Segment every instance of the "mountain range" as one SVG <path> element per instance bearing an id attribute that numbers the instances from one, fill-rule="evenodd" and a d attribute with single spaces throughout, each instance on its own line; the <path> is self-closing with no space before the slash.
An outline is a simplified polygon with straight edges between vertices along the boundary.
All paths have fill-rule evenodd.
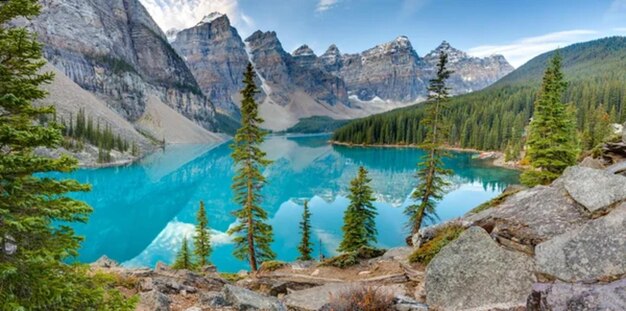
<path id="1" fill-rule="evenodd" d="M 231 130 L 239 116 L 238 104 L 243 71 L 249 61 L 255 66 L 260 92 L 258 96 L 261 115 L 266 121 L 264 127 L 277 131 L 288 129 L 303 118 L 319 116 L 341 119 L 358 118 L 414 103 L 424 99 L 427 94 L 426 86 L 432 75 L 439 52 L 444 51 L 450 54 L 450 67 L 455 71 L 450 84 L 455 95 L 482 89 L 514 70 L 502 56 L 474 58 L 444 42 L 430 53 L 422 57 L 418 56 L 407 37 L 402 36 L 358 54 L 343 54 L 335 44 L 319 57 L 306 44 L 291 53 L 284 50 L 275 32 L 256 31 L 244 40 L 226 16 L 218 13 L 209 14 L 194 27 L 177 32 L 163 32 L 138 0 L 54 0 L 42 2 L 42 14 L 26 24 L 37 33 L 44 46 L 44 56 L 56 69 L 58 78 L 49 89 L 67 88 L 67 83 L 74 83 L 73 87 L 90 94 L 89 102 L 98 101 L 97 111 L 85 102 L 81 106 L 125 138 L 146 145 L 146 138 L 173 143 L 224 140 L 224 135 L 214 133 Z M 72 111 L 61 101 L 53 103 L 66 112 L 64 117 L 72 118 Z M 112 118 L 110 111 L 121 118 Z"/>

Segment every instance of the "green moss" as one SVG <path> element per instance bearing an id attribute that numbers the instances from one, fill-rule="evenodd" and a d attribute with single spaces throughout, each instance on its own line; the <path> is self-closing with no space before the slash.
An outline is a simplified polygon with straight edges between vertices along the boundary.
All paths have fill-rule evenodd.
<path id="1" fill-rule="evenodd" d="M 360 247 L 357 251 L 344 253 L 326 260 L 320 265 L 325 266 L 330 266 L 340 268 L 346 268 L 358 264 L 360 260 L 364 260 L 382 256 L 386 250 L 369 247 Z"/>
<path id="2" fill-rule="evenodd" d="M 521 188 L 512 191 L 504 192 L 495 198 L 476 207 L 468 212 L 469 215 L 479 213 L 483 211 L 499 205 L 504 202 L 507 198 L 521 191 Z"/>
<path id="3" fill-rule="evenodd" d="M 260 269 L 260 271 L 265 272 L 269 272 L 274 271 L 286 266 L 287 265 L 285 262 L 272 260 L 273 261 L 267 261 L 262 263 Z"/>
<path id="4" fill-rule="evenodd" d="M 219 273 L 220 277 L 227 281 L 232 283 L 236 283 L 236 282 L 246 278 L 245 276 L 235 273 Z"/>
<path id="5" fill-rule="evenodd" d="M 437 231 L 434 238 L 423 245 L 412 253 L 409 257 L 409 262 L 414 263 L 420 263 L 427 266 L 433 258 L 438 254 L 441 249 L 451 242 L 457 239 L 465 229 L 459 225 L 448 225 L 440 228 Z"/>

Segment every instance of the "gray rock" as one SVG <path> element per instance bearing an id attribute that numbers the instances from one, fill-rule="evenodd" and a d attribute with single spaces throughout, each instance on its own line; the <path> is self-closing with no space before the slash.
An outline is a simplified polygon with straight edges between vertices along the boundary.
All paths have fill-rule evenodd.
<path id="1" fill-rule="evenodd" d="M 539 272 L 567 281 L 585 281 L 601 279 L 626 274 L 626 202 L 607 215 L 590 221 L 581 227 L 570 231 L 538 245 L 536 249 L 536 259 Z"/>
<path id="2" fill-rule="evenodd" d="M 529 297 L 527 307 L 529 311 L 549 310 L 556 311 L 583 310 L 626 310 L 626 279 L 622 279 L 608 284 L 574 284 L 559 282 L 552 284 L 535 284 Z"/>
<path id="3" fill-rule="evenodd" d="M 202 307 L 209 308 L 218 308 L 225 307 L 230 305 L 222 292 L 208 291 L 210 292 L 201 292 L 199 295 L 199 302 Z"/>
<path id="4" fill-rule="evenodd" d="M 109 258 L 105 255 L 104 255 L 97 260 L 97 261 L 92 264 L 92 266 L 96 267 L 105 268 L 110 268 L 119 267 L 119 263 Z"/>
<path id="5" fill-rule="evenodd" d="M 170 305 L 171 301 L 168 296 L 156 290 L 151 290 L 153 291 L 145 292 L 140 294 L 140 302 L 137 308 L 138 311 L 170 311 Z"/>
<path id="6" fill-rule="evenodd" d="M 286 310 L 284 306 L 274 297 L 267 297 L 246 289 L 230 285 L 225 285 L 223 291 L 223 292 L 227 302 L 238 310 L 255 310 L 278 311 Z"/>
<path id="7" fill-rule="evenodd" d="M 497 244 L 484 229 L 477 227 L 470 227 L 460 237 L 442 249 L 428 265 L 425 276 L 425 288 L 428 306 L 437 307 L 447 310 L 462 310 L 476 308 L 511 308 L 525 305 L 527 297 L 535 280 L 533 259 L 524 254 L 507 250 Z"/>
<path id="8" fill-rule="evenodd" d="M 599 160 L 589 156 L 589 157 L 584 158 L 582 162 L 579 165 L 579 166 L 584 167 L 595 169 L 604 169 L 604 167 L 603 163 Z"/>
<path id="9" fill-rule="evenodd" d="M 394 299 L 394 303 L 395 303 L 394 307 L 396 311 L 428 311 L 429 309 L 427 305 L 422 303 L 420 303 L 413 299 L 409 297 L 403 296 L 399 296 Z"/>
<path id="10" fill-rule="evenodd" d="M 625 143 L 626 143 L 626 124 L 625 122 L 622 128 L 622 142 Z"/>
<path id="11" fill-rule="evenodd" d="M 547 187 L 541 186 L 522 191 L 511 196 L 498 206 L 467 217 L 465 221 L 487 229 L 491 234 L 499 239 L 505 239 L 523 245 L 532 247 L 555 236 L 559 235 L 588 221 L 588 217 L 581 210 L 563 188 L 556 186 Z"/>
<path id="12" fill-rule="evenodd" d="M 382 259 L 387 259 L 392 260 L 403 261 L 407 260 L 409 255 L 413 252 L 413 248 L 409 247 L 395 247 L 397 248 L 392 248 L 388 250 L 383 254 Z"/>
<path id="13" fill-rule="evenodd" d="M 626 177 L 618 175 L 611 174 L 605 171 L 585 167 L 575 166 L 567 169 L 560 179 L 568 193 L 579 203 L 592 213 L 600 211 L 616 203 L 626 199 Z"/>

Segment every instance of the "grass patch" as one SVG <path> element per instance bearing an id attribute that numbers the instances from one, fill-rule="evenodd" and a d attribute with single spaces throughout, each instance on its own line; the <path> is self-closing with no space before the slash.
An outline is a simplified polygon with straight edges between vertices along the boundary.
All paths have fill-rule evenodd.
<path id="1" fill-rule="evenodd" d="M 451 242 L 457 239 L 465 229 L 465 228 L 457 224 L 450 224 L 437 229 L 434 238 L 424 244 L 412 253 L 408 258 L 410 263 L 419 263 L 427 266 L 433 258 L 438 254 L 441 249 Z"/>
<path id="2" fill-rule="evenodd" d="M 524 188 L 520 188 L 510 191 L 506 191 L 501 194 L 495 198 L 476 207 L 468 212 L 467 214 L 470 215 L 479 213 L 483 211 L 499 205 L 504 202 L 507 198 L 521 191 Z"/>
<path id="3" fill-rule="evenodd" d="M 340 268 L 346 268 L 358 264 L 360 260 L 364 260 L 373 258 L 381 256 L 387 251 L 383 249 L 379 249 L 371 247 L 364 246 L 355 251 L 351 252 L 344 253 L 326 260 L 320 266 L 330 266 Z"/>
<path id="4" fill-rule="evenodd" d="M 394 302 L 394 296 L 389 292 L 376 287 L 357 287 L 337 294 L 330 293 L 329 309 L 335 311 L 344 311 L 367 310 L 377 311 L 380 310 L 390 310 Z"/>
<path id="5" fill-rule="evenodd" d="M 268 272 L 275 271 L 288 265 L 285 262 L 273 260 L 271 261 L 267 261 L 262 263 L 260 267 L 260 271 L 263 272 Z"/>
<path id="6" fill-rule="evenodd" d="M 247 277 L 236 273 L 221 273 L 219 274 L 221 278 L 231 283 L 235 283 L 241 280 L 246 278 Z"/>

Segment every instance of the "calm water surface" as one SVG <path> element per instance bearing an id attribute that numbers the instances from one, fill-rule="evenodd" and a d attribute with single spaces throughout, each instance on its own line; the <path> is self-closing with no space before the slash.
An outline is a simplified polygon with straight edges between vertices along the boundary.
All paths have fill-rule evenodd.
<path id="1" fill-rule="evenodd" d="M 154 266 L 157 261 L 172 262 L 183 238 L 192 237 L 198 201 L 205 200 L 213 235 L 214 252 L 211 259 L 220 271 L 233 272 L 248 268 L 246 263 L 237 261 L 232 255 L 233 246 L 225 233 L 235 220 L 231 212 L 238 208 L 232 201 L 230 185 L 234 172 L 228 143 L 214 146 L 200 145 L 170 146 L 165 151 L 154 154 L 136 164 L 125 167 L 97 169 L 84 169 L 65 175 L 93 185 L 93 192 L 75 194 L 74 197 L 87 202 L 95 209 L 88 223 L 73 225 L 78 234 L 85 237 L 78 260 L 91 263 L 105 254 L 129 267 Z M 274 163 L 264 171 L 268 184 L 264 190 L 265 200 L 262 205 L 268 210 L 275 237 L 273 248 L 280 260 L 291 261 L 297 257 L 298 227 L 304 200 L 310 200 L 315 254 L 334 255 L 341 238 L 342 215 L 347 205 L 346 189 L 361 164 L 369 170 L 376 198 L 378 238 L 379 246 L 387 248 L 403 245 L 407 232 L 403 212 L 415 183 L 414 174 L 417 161 L 423 153 L 415 148 L 355 148 L 327 145 L 328 136 L 309 136 L 305 137 L 270 137 L 262 147 Z M 518 182 L 518 174 L 514 171 L 493 167 L 473 158 L 471 153 L 453 153 L 444 163 L 455 172 L 450 191 L 439 204 L 438 213 L 441 220 L 458 217 L 479 204 L 497 196 L 507 185 Z"/>

